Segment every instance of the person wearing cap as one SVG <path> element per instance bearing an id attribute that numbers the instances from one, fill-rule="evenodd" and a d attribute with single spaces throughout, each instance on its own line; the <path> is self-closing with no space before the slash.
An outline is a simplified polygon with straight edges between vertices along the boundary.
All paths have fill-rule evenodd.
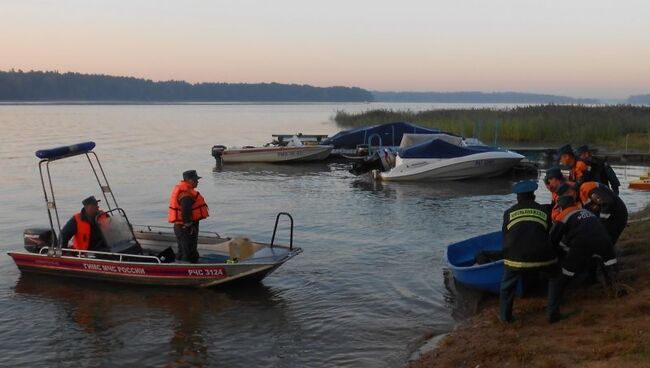
<path id="1" fill-rule="evenodd" d="M 513 191 L 517 196 L 517 203 L 504 212 L 502 229 L 503 237 L 504 273 L 501 285 L 500 296 L 499 319 L 503 322 L 513 322 L 513 303 L 518 283 L 526 275 L 534 272 L 540 273 L 549 280 L 549 297 L 551 292 L 555 293 L 554 288 L 559 277 L 558 258 L 549 237 L 548 232 L 551 226 L 550 216 L 543 206 L 535 201 L 535 192 L 538 187 L 537 182 L 530 180 L 514 183 Z M 553 307 L 549 302 L 547 310 L 547 317 L 551 323 L 561 319 L 558 304 Z"/>
<path id="2" fill-rule="evenodd" d="M 565 183 L 565 178 L 559 167 L 552 167 L 546 171 L 544 179 L 544 183 L 551 194 L 551 203 L 547 206 L 551 215 L 552 220 L 560 211 L 559 207 L 557 204 L 558 195 L 557 194 L 557 190 L 561 185 Z"/>
<path id="3" fill-rule="evenodd" d="M 168 221 L 174 224 L 174 232 L 177 238 L 178 248 L 177 260 L 195 263 L 198 261 L 199 255 L 197 248 L 198 243 L 199 221 L 209 216 L 208 207 L 203 196 L 196 189 L 200 178 L 195 170 L 190 170 L 183 172 L 183 179 L 172 189 L 168 211 Z"/>
<path id="4" fill-rule="evenodd" d="M 628 211 L 626 206 L 622 199 L 618 196 L 603 183 L 595 182 L 586 182 L 581 185 L 579 192 L 579 198 L 582 206 L 598 216 L 605 227 L 614 245 L 627 225 L 628 215 Z"/>
<path id="5" fill-rule="evenodd" d="M 561 220 L 561 208 L 559 205 L 559 198 L 563 196 L 570 196 L 577 200 L 578 194 L 575 187 L 572 183 L 566 181 L 557 186 L 555 192 L 555 196 L 557 205 L 557 209 L 552 213 L 552 219 L 554 223 Z M 577 205 L 580 206 L 580 204 Z"/>
<path id="6" fill-rule="evenodd" d="M 567 243 L 568 251 L 561 264 L 562 272 L 558 286 L 555 290 L 556 294 L 551 296 L 551 304 L 559 305 L 561 296 L 565 287 L 576 274 L 588 271 L 593 256 L 598 256 L 604 266 L 603 271 L 608 288 L 612 290 L 617 297 L 625 294 L 625 290 L 619 286 L 617 279 L 617 261 L 611 240 L 606 230 L 594 214 L 580 206 L 572 195 L 563 195 L 557 200 L 562 210 L 560 221 L 554 224 L 550 232 L 552 244 L 559 244 L 561 240 Z"/>
<path id="7" fill-rule="evenodd" d="M 62 247 L 67 247 L 71 238 L 73 241 L 72 248 L 81 250 L 108 251 L 96 219 L 102 212 L 99 208 L 99 201 L 94 196 L 90 196 L 82 201 L 83 208 L 71 218 L 64 226 L 61 231 L 61 243 Z"/>
<path id="8" fill-rule="evenodd" d="M 582 182 L 594 180 L 592 169 L 586 162 L 576 157 L 572 148 L 571 145 L 567 144 L 558 148 L 559 162 L 570 170 L 568 181 L 575 183 L 575 185 L 579 187 Z"/>
<path id="9" fill-rule="evenodd" d="M 594 156 L 588 145 L 582 145 L 576 149 L 575 153 L 578 159 L 583 161 L 592 168 L 594 180 L 599 182 L 611 188 L 612 192 L 618 195 L 621 184 L 615 172 L 606 160 L 599 157 Z"/>

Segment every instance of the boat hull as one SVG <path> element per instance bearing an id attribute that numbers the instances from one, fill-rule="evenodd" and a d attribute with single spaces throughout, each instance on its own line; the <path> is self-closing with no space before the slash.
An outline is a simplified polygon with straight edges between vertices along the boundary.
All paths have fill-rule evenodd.
<path id="1" fill-rule="evenodd" d="M 407 159 L 401 160 L 401 163 L 389 171 L 375 174 L 376 178 L 386 181 L 429 181 L 458 180 L 474 178 L 488 178 L 502 175 L 508 171 L 514 166 L 521 162 L 524 157 L 516 153 L 508 151 L 498 151 L 494 152 L 488 152 L 453 158 L 447 159 Z"/>
<path id="2" fill-rule="evenodd" d="M 332 146 L 308 146 L 290 147 L 286 146 L 284 147 L 262 147 L 239 149 L 227 149 L 223 151 L 222 158 L 224 163 L 249 163 L 251 162 L 266 163 L 297 162 L 308 161 L 320 161 L 326 159 L 330 154 L 332 150 Z"/>
<path id="3" fill-rule="evenodd" d="M 46 254 L 40 254 L 25 252 L 9 252 L 21 272 L 26 272 L 98 280 L 122 283 L 147 285 L 198 287 L 202 288 L 216 286 L 237 281 L 260 281 L 271 273 L 282 264 L 301 252 L 297 250 L 289 253 L 286 258 L 274 263 L 203 264 L 169 263 L 151 263 L 118 261 L 66 256 L 53 257 Z"/>
<path id="4" fill-rule="evenodd" d="M 629 184 L 629 188 L 632 189 L 639 190 L 650 191 L 650 180 L 634 180 L 636 181 L 631 181 Z"/>
<path id="5" fill-rule="evenodd" d="M 495 294 L 499 294 L 504 271 L 504 261 L 500 260 L 480 265 L 475 264 L 475 256 L 478 251 L 498 251 L 502 250 L 502 231 L 497 231 L 468 239 L 448 246 L 445 255 L 447 264 L 455 280 L 463 284 L 472 288 Z M 523 284 L 520 280 L 517 291 L 520 296 L 523 292 Z"/>

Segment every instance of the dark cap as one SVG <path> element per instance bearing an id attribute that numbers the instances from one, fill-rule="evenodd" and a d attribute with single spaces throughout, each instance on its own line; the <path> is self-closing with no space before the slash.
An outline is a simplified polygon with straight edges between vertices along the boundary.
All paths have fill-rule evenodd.
<path id="1" fill-rule="evenodd" d="M 582 145 L 577 148 L 575 152 L 576 155 L 580 155 L 584 153 L 590 152 L 592 150 L 590 150 L 588 145 Z"/>
<path id="2" fill-rule="evenodd" d="M 513 193 L 517 194 L 526 193 L 530 193 L 535 192 L 536 189 L 537 191 L 538 186 L 537 182 L 532 180 L 523 180 L 518 182 L 513 185 Z"/>
<path id="3" fill-rule="evenodd" d="M 100 201 L 101 200 L 97 200 L 94 196 L 89 196 L 91 197 L 88 197 L 82 201 L 82 205 L 85 206 L 92 204 L 93 204 L 97 205 Z"/>
<path id="4" fill-rule="evenodd" d="M 564 177 L 560 168 L 558 167 L 553 167 L 546 170 L 544 181 L 548 181 L 549 179 L 554 178 L 561 180 L 565 178 Z"/>
<path id="5" fill-rule="evenodd" d="M 196 170 L 188 170 L 184 172 L 183 171 L 182 177 L 183 175 L 183 180 L 188 180 L 192 179 L 197 180 L 202 178 L 197 174 Z"/>
<path id="6" fill-rule="evenodd" d="M 564 209 L 574 204 L 575 203 L 575 199 L 573 196 L 567 195 L 563 195 L 558 198 L 558 205 L 563 209 Z"/>
<path id="7" fill-rule="evenodd" d="M 567 145 L 564 145 L 559 148 L 558 148 L 557 152 L 559 155 L 568 154 L 572 156 L 574 156 L 574 153 L 571 145 L 569 144 L 565 144 Z"/>

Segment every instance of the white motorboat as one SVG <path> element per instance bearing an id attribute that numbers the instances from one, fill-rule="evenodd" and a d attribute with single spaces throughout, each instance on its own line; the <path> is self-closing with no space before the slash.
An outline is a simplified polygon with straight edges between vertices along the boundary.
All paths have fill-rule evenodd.
<path id="1" fill-rule="evenodd" d="M 399 148 L 395 150 L 389 149 L 383 149 L 361 163 L 356 163 L 351 172 L 358 174 L 370 171 L 375 179 L 386 181 L 441 180 L 457 180 L 473 178 L 488 178 L 502 175 L 520 162 L 525 157 L 509 150 L 485 145 L 477 141 L 469 144 L 464 138 L 447 133 L 436 134 L 404 134 Z"/>
<path id="2" fill-rule="evenodd" d="M 333 148 L 331 145 L 305 144 L 297 137 L 295 136 L 290 139 L 279 144 L 270 144 L 261 147 L 249 146 L 238 148 L 227 148 L 221 145 L 213 146 L 212 153 L 218 164 L 241 163 L 276 163 L 312 161 L 320 161 L 326 159 L 330 154 Z"/>

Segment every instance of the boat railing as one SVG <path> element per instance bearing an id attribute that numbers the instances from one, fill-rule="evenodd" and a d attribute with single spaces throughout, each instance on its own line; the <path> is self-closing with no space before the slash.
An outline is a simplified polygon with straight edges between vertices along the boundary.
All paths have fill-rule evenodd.
<path id="1" fill-rule="evenodd" d="M 367 141 L 369 153 L 371 155 L 374 153 L 372 143 L 375 138 L 378 140 L 378 145 L 375 147 L 379 148 L 383 146 L 383 143 L 381 135 L 377 133 L 373 133 L 375 134 L 371 134 L 368 138 Z"/>
<path id="2" fill-rule="evenodd" d="M 273 234 L 272 237 L 269 248 L 273 248 L 274 244 L 275 236 L 276 238 L 277 229 L 280 217 L 284 215 L 285 216 L 289 218 L 290 222 L 290 238 L 289 251 L 293 250 L 293 239 L 294 225 L 294 221 L 292 217 L 289 213 L 285 212 L 279 212 L 276 217 Z"/>
<path id="3" fill-rule="evenodd" d="M 158 257 L 145 255 L 129 254 L 108 252 L 87 250 L 74 249 L 70 248 L 61 248 L 56 251 L 60 251 L 62 255 L 65 253 L 70 253 L 77 256 L 77 257 L 82 258 L 82 254 L 87 256 L 90 255 L 101 255 L 108 256 L 117 257 L 119 262 L 123 262 L 124 257 L 143 259 L 149 260 L 153 260 L 157 263 L 162 263 Z M 49 254 L 51 248 L 45 247 L 40 249 L 39 254 Z"/>
<path id="4" fill-rule="evenodd" d="M 173 232 L 173 229 L 168 226 L 152 225 L 148 225 L 132 224 L 136 228 L 146 229 L 147 231 L 156 233 L 162 235 L 164 232 L 159 230 L 166 230 L 165 232 Z M 219 238 L 223 238 L 218 232 L 214 231 L 199 231 L 199 236 L 213 236 Z M 137 229 L 133 230 L 138 232 L 143 232 L 143 230 Z"/>

